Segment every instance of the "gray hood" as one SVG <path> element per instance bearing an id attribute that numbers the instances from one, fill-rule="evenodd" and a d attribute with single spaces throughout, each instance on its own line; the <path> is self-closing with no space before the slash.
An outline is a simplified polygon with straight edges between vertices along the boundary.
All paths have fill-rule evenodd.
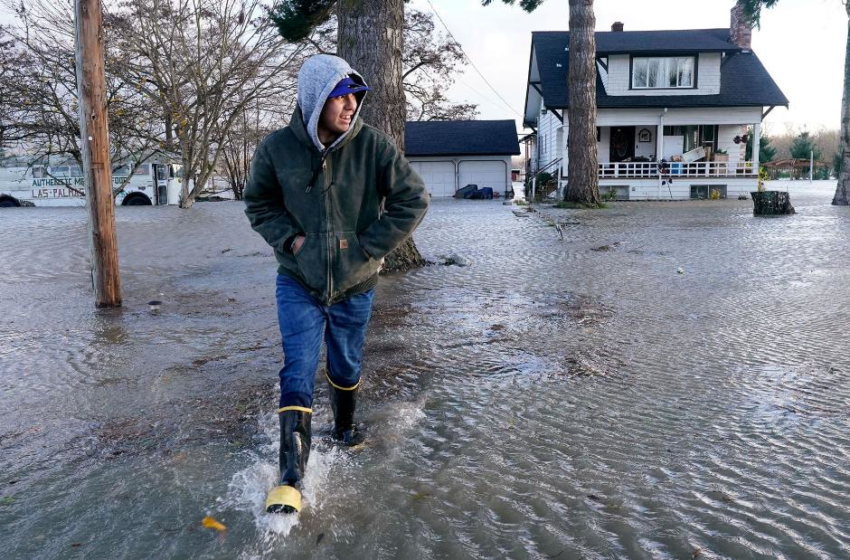
<path id="1" fill-rule="evenodd" d="M 337 83 L 346 77 L 350 77 L 356 82 L 367 85 L 360 74 L 353 70 L 345 60 L 331 55 L 320 54 L 310 57 L 302 66 L 298 75 L 298 105 L 301 111 L 308 135 L 317 149 L 321 151 L 330 150 L 342 141 L 354 128 L 354 124 L 358 118 L 366 91 L 355 94 L 358 100 L 358 106 L 352 119 L 352 123 L 348 130 L 344 133 L 330 146 L 324 146 L 318 138 L 318 125 L 321 113 L 328 96 L 333 90 Z"/>

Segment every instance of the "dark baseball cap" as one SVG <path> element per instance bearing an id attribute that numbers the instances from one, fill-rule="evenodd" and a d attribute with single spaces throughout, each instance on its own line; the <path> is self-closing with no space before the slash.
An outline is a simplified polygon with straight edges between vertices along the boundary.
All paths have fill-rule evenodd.
<path id="1" fill-rule="evenodd" d="M 328 98 L 332 98 L 370 90 L 369 86 L 355 82 L 350 76 L 340 81 L 331 92 L 328 96 Z"/>

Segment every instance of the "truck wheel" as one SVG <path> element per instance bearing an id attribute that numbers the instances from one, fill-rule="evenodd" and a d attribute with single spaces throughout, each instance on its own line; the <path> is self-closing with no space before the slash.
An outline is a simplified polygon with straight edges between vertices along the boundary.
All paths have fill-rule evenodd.
<path id="1" fill-rule="evenodd" d="M 21 206 L 20 202 L 15 198 L 11 196 L 7 195 L 0 195 L 0 208 L 4 208 L 19 207 Z"/>
<path id="2" fill-rule="evenodd" d="M 145 195 L 140 193 L 132 193 L 125 198 L 122 204 L 124 206 L 151 206 L 152 204 L 151 200 Z"/>

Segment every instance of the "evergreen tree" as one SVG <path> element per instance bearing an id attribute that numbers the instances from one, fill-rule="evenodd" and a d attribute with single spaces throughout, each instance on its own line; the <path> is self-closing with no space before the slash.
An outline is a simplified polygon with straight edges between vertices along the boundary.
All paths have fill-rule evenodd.
<path id="1" fill-rule="evenodd" d="M 774 160 L 776 153 L 776 148 L 771 145 L 771 139 L 769 136 L 763 135 L 760 140 L 759 159 L 760 165 Z M 753 159 L 752 155 L 753 145 L 754 141 L 750 140 L 746 145 L 746 152 L 745 157 L 746 161 L 752 161 Z"/>
<path id="2" fill-rule="evenodd" d="M 808 161 L 813 157 L 815 161 L 821 159 L 821 152 L 814 142 L 809 132 L 805 131 L 799 134 L 794 140 L 791 147 L 791 157 L 797 159 Z M 802 169 L 802 175 L 809 176 L 811 166 L 807 166 Z M 800 173 L 794 172 L 795 178 L 799 178 Z"/>
<path id="3" fill-rule="evenodd" d="M 791 147 L 791 157 L 797 159 L 804 159 L 808 160 L 814 152 L 814 159 L 819 160 L 822 154 L 818 147 L 815 144 L 813 139 L 808 131 L 803 131 L 794 140 Z"/>

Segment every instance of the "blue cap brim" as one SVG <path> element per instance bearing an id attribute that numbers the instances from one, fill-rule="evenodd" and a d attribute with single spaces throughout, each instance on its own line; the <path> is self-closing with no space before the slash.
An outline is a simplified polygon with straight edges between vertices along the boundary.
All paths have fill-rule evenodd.
<path id="1" fill-rule="evenodd" d="M 346 95 L 371 90 L 368 86 L 354 82 L 351 78 L 346 78 L 339 83 L 331 92 L 328 96 L 329 98 L 338 97 Z"/>

